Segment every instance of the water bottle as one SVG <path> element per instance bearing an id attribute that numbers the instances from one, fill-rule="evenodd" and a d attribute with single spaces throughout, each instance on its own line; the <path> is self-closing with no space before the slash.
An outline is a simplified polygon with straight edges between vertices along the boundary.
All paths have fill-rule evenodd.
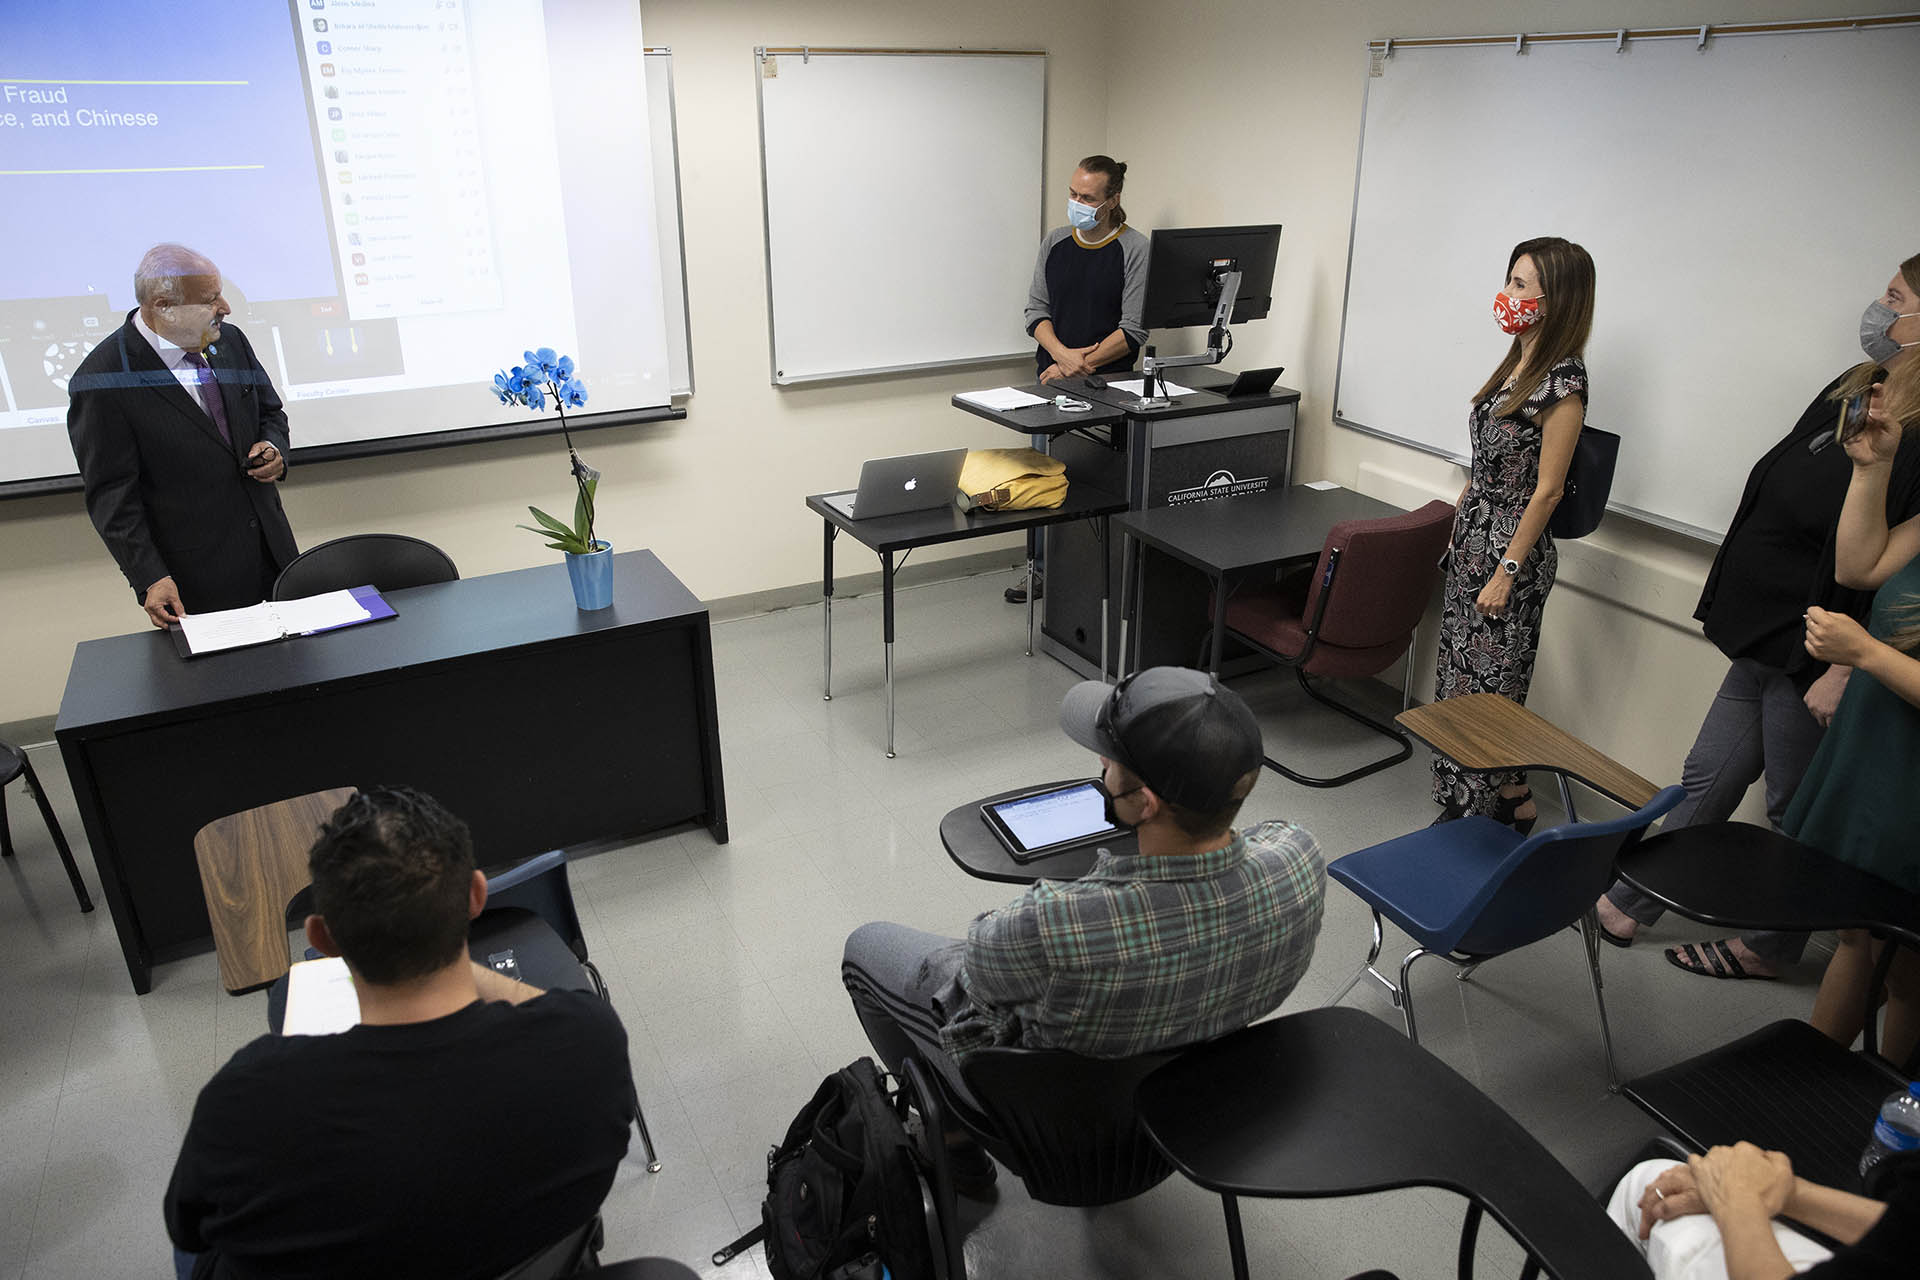
<path id="1" fill-rule="evenodd" d="M 1893 1092 L 1883 1103 L 1873 1129 L 1873 1137 L 1863 1153 L 1859 1167 L 1861 1176 L 1864 1180 L 1871 1169 L 1889 1154 L 1920 1150 L 1920 1082 L 1915 1082 L 1903 1091 Z"/>

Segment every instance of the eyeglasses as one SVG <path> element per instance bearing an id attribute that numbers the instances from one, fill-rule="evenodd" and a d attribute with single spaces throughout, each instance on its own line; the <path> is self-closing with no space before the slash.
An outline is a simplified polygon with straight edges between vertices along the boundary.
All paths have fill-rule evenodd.
<path id="1" fill-rule="evenodd" d="M 1139 673 L 1137 672 L 1122 679 L 1113 689 L 1106 700 L 1102 703 L 1095 717 L 1095 729 L 1119 748 L 1124 748 L 1120 735 L 1115 728 L 1114 721 L 1121 704 Z"/>

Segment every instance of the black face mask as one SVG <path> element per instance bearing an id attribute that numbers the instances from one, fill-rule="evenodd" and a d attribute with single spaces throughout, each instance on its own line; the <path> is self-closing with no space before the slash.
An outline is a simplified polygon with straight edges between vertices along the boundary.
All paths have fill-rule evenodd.
<path id="1" fill-rule="evenodd" d="M 1093 785 L 1103 798 L 1103 817 L 1111 825 L 1123 832 L 1129 832 L 1135 829 L 1138 824 L 1124 821 L 1117 814 L 1115 802 L 1118 797 L 1134 794 L 1145 789 L 1145 784 L 1116 794 L 1109 791 L 1102 777 L 1093 781 Z"/>

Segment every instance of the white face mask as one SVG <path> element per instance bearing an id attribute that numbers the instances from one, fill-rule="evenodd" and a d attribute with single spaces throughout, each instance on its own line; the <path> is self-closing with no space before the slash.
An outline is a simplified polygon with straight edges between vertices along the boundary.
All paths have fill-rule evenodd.
<path id="1" fill-rule="evenodd" d="M 1071 226 L 1080 231 L 1092 230 L 1099 223 L 1100 211 L 1109 202 L 1103 202 L 1099 205 L 1090 206 L 1070 197 L 1068 203 L 1068 220 Z"/>

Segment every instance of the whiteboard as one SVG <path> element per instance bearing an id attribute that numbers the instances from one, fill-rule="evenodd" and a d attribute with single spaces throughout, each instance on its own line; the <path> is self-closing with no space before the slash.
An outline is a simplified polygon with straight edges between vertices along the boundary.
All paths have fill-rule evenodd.
<path id="1" fill-rule="evenodd" d="M 660 274 L 669 349 L 669 386 L 672 396 L 686 396 L 693 391 L 688 298 L 685 271 L 685 236 L 680 191 L 672 54 L 671 48 L 647 48 L 643 62 L 647 92 L 651 159 L 654 172 L 655 227 L 660 243 Z"/>
<path id="2" fill-rule="evenodd" d="M 1920 169 L 1893 158 L 1920 101 L 1920 29 L 1897 28 L 1680 40 L 1533 45 L 1398 47 L 1368 76 L 1334 420 L 1460 460 L 1468 455 L 1467 402 L 1508 349 L 1490 314 L 1512 245 L 1538 235 L 1559 235 L 1585 245 L 1597 264 L 1596 316 L 1587 355 L 1592 391 L 1588 421 L 1624 437 L 1611 500 L 1625 512 L 1716 541 L 1732 518 L 1746 474 L 1832 376 L 1861 360 L 1857 319 L 1905 258 L 1920 250 Z"/>
<path id="3" fill-rule="evenodd" d="M 1044 53 L 975 54 L 862 50 L 788 52 L 757 50 L 772 379 L 777 384 L 1008 358 L 1031 350 L 1022 313 L 1042 228 L 1046 62 Z"/>

